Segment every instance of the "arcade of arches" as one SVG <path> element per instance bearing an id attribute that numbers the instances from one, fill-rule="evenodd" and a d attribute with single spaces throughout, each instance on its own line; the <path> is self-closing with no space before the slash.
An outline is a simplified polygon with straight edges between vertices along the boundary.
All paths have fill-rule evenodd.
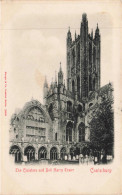
<path id="1" fill-rule="evenodd" d="M 76 155 L 80 155 L 81 151 L 81 149 L 77 147 L 71 147 L 68 152 L 66 147 L 63 147 L 60 149 L 56 147 L 55 146 L 49 149 L 43 146 L 41 146 L 38 150 L 37 157 L 36 154 L 36 149 L 32 146 L 28 146 L 24 149 L 24 153 L 22 153 L 22 151 L 17 145 L 13 145 L 10 150 L 9 152 L 13 157 L 15 162 L 18 163 L 22 161 L 32 162 L 36 160 L 48 160 L 48 159 L 52 160 L 56 160 L 60 159 L 61 160 L 65 160 L 66 155 L 68 160 L 68 156 L 70 156 L 70 160 L 72 160 L 75 155 L 76 158 Z M 88 150 L 84 148 L 82 151 L 84 152 L 84 154 L 88 153 Z M 26 157 L 24 158 L 23 160 L 23 157 Z M 25 158 L 27 159 L 25 160 L 24 160 Z"/>

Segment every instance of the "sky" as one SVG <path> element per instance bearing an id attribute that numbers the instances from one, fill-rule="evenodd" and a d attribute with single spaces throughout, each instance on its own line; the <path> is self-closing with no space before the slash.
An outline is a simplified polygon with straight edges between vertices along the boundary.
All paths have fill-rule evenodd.
<path id="1" fill-rule="evenodd" d="M 107 3 L 102 4 L 102 1 L 97 4 L 77 1 L 77 3 L 68 1 L 56 2 L 49 3 L 44 2 L 38 3 L 38 0 L 35 4 L 33 1 L 28 3 L 19 3 L 7 4 L 3 6 L 3 17 L 1 25 L 2 32 L 3 56 L 4 69 L 7 73 L 7 81 L 8 111 L 9 115 L 13 114 L 18 108 L 22 108 L 24 104 L 32 99 L 36 99 L 43 103 L 43 87 L 45 75 L 49 84 L 55 76 L 55 71 L 58 73 L 61 61 L 65 81 L 66 79 L 66 38 L 69 25 L 72 34 L 72 38 L 74 39 L 75 29 L 78 35 L 80 31 L 80 25 L 83 12 L 87 13 L 89 32 L 93 29 L 94 33 L 98 22 L 101 38 L 101 86 L 102 86 L 110 82 L 114 82 L 114 78 L 117 74 L 117 70 L 115 74 L 115 66 L 118 62 L 118 56 L 115 57 L 115 53 L 118 46 L 119 40 L 117 39 L 118 33 L 118 25 L 117 17 L 119 17 L 117 11 L 114 14 L 114 9 L 109 9 Z"/>

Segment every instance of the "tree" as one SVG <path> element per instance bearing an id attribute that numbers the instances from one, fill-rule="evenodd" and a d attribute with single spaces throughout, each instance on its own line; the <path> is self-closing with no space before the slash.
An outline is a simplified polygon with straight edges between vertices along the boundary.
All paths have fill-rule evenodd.
<path id="1" fill-rule="evenodd" d="M 111 96 L 106 95 L 101 97 L 101 103 L 97 103 L 95 107 L 92 111 L 92 118 L 89 124 L 90 126 L 90 134 L 91 146 L 93 149 L 97 149 L 97 151 L 101 151 L 103 149 L 105 153 L 105 155 L 109 153 L 113 154 L 114 135 L 114 115 L 112 105 L 113 107 L 113 100 L 112 96 Z"/>

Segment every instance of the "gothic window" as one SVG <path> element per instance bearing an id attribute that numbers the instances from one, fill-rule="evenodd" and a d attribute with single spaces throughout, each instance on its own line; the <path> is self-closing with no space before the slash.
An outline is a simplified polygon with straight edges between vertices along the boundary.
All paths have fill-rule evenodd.
<path id="1" fill-rule="evenodd" d="M 90 74 L 89 79 L 89 91 L 92 91 L 92 79 Z"/>
<path id="2" fill-rule="evenodd" d="M 42 110 L 36 106 L 35 106 L 31 108 L 30 109 L 28 113 L 27 119 L 30 120 L 40 121 L 40 117 L 44 122 L 44 115 Z"/>
<path id="3" fill-rule="evenodd" d="M 89 44 L 89 62 L 91 65 L 92 61 L 92 46 L 90 42 Z"/>
<path id="4" fill-rule="evenodd" d="M 38 159 L 46 159 L 47 155 L 47 151 L 45 147 L 41 147 L 38 152 Z"/>
<path id="5" fill-rule="evenodd" d="M 96 48 L 94 46 L 93 53 L 93 61 L 94 71 L 96 67 Z"/>
<path id="6" fill-rule="evenodd" d="M 15 160 L 14 158 L 15 162 L 20 162 L 21 160 L 21 152 L 18 146 L 14 145 L 15 146 L 12 146 L 9 153 L 13 156 L 14 154 L 14 156 Z"/>
<path id="7" fill-rule="evenodd" d="M 75 66 L 75 52 L 73 48 L 72 55 L 72 66 Z"/>
<path id="8" fill-rule="evenodd" d="M 85 141 L 85 127 L 84 123 L 80 123 L 79 127 L 78 125 L 79 138 L 79 142 L 84 141 Z"/>
<path id="9" fill-rule="evenodd" d="M 49 114 L 52 120 L 54 120 L 53 110 L 53 106 L 54 105 L 50 104 L 49 109 Z"/>
<path id="10" fill-rule="evenodd" d="M 93 80 L 93 91 L 95 91 L 95 77 Z"/>
<path id="11" fill-rule="evenodd" d="M 27 157 L 27 160 L 30 161 L 36 160 L 35 159 L 35 151 L 34 147 L 30 146 L 29 145 L 26 149 L 25 147 L 24 155 L 28 156 Z"/>
<path id="12" fill-rule="evenodd" d="M 78 112 L 82 112 L 83 110 L 82 106 L 79 104 L 78 107 Z"/>
<path id="13" fill-rule="evenodd" d="M 80 61 L 80 44 L 78 44 L 77 47 L 77 67 L 79 65 Z"/>
<path id="14" fill-rule="evenodd" d="M 55 141 L 57 141 L 57 133 L 55 133 Z"/>
<path id="15" fill-rule="evenodd" d="M 72 87 L 73 97 L 75 94 L 75 84 L 73 79 L 72 83 Z"/>
<path id="16" fill-rule="evenodd" d="M 61 153 L 61 160 L 64 160 L 65 158 L 66 150 L 67 149 L 63 147 L 61 150 L 60 155 Z"/>
<path id="17" fill-rule="evenodd" d="M 67 126 L 66 127 L 66 141 L 72 142 L 72 132 L 73 126 L 71 122 L 68 122 Z"/>
<path id="18" fill-rule="evenodd" d="M 78 100 L 80 97 L 80 77 L 78 75 L 77 80 L 77 90 Z"/>
<path id="19" fill-rule="evenodd" d="M 67 112 L 72 112 L 72 102 L 68 101 L 67 104 Z"/>
<path id="20" fill-rule="evenodd" d="M 57 153 L 57 149 L 58 148 L 55 147 L 51 148 L 50 153 L 50 159 L 53 160 L 57 160 L 58 154 Z"/>

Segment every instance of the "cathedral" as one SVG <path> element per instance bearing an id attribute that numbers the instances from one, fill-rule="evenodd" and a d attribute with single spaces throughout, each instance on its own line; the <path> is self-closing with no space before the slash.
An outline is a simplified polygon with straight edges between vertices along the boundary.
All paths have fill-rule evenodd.
<path id="1" fill-rule="evenodd" d="M 111 83 L 102 87 L 100 85 L 100 59 L 101 41 L 99 28 L 97 23 L 94 35 L 93 32 L 89 33 L 87 15 L 83 13 L 80 28 L 80 34 L 75 36 L 74 41 L 69 27 L 66 40 L 67 50 L 67 62 L 66 66 L 67 70 L 67 79 L 65 84 L 61 63 L 57 78 L 49 86 L 46 79 L 46 77 L 43 89 L 43 105 L 37 100 L 32 99 L 29 103 L 28 101 L 18 114 L 14 114 L 11 118 L 10 131 L 10 147 L 9 154 L 14 157 L 15 162 L 21 162 L 41 160 L 72 160 L 77 161 L 80 154 L 87 153 L 90 141 L 90 131 L 89 122 L 91 119 L 91 113 L 94 108 L 95 104 L 100 102 L 101 96 L 103 94 L 107 94 L 111 95 Z"/>

